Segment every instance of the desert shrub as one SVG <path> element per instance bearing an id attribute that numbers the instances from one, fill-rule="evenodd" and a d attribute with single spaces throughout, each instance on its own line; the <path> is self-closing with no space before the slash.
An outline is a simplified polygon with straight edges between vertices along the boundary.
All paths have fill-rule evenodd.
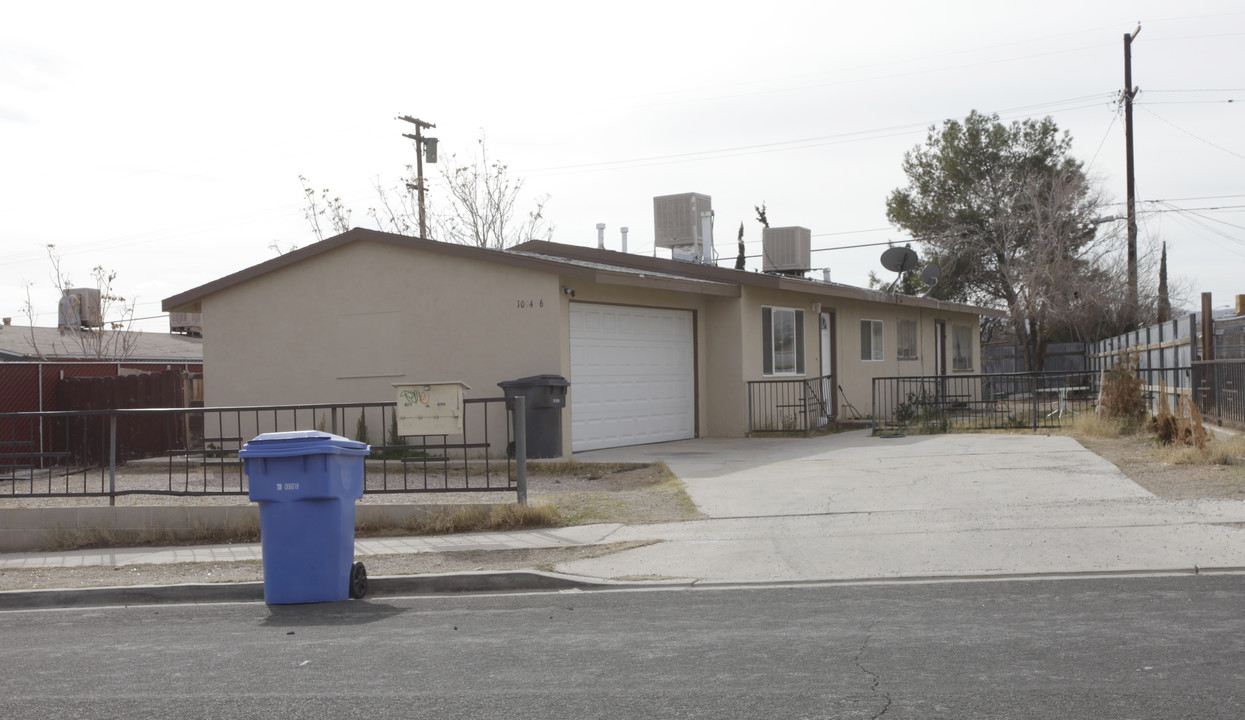
<path id="1" fill-rule="evenodd" d="M 1176 413 L 1171 412 L 1167 399 L 1166 383 L 1160 380 L 1160 395 L 1157 414 L 1150 420 L 1149 429 L 1154 433 L 1161 444 L 1180 447 L 1191 446 L 1200 451 L 1205 451 L 1207 447 L 1207 434 L 1200 411 L 1190 397 L 1186 396 L 1178 402 Z"/>
<path id="2" fill-rule="evenodd" d="M 1100 406 L 1102 414 L 1106 417 L 1123 421 L 1128 424 L 1140 426 L 1147 416 L 1147 404 L 1142 383 L 1137 373 L 1137 357 L 1135 353 L 1128 353 L 1107 372 L 1101 390 Z"/>

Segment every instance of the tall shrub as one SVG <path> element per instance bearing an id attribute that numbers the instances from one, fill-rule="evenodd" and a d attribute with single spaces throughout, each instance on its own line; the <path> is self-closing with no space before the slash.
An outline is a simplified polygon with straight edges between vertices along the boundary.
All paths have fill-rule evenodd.
<path id="1" fill-rule="evenodd" d="M 1137 373 L 1137 353 L 1128 353 L 1107 372 L 1101 392 L 1101 412 L 1106 417 L 1123 421 L 1132 426 L 1140 425 L 1146 418 L 1148 411 L 1142 383 Z"/>

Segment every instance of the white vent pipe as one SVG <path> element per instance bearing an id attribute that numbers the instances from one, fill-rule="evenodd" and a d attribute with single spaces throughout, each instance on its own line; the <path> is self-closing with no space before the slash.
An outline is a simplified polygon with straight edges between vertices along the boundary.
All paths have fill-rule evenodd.
<path id="1" fill-rule="evenodd" d="M 626 253 L 627 251 L 627 236 L 629 231 L 629 227 L 620 227 L 621 239 L 621 252 Z"/>
<path id="2" fill-rule="evenodd" d="M 713 252 L 714 248 L 712 227 L 713 229 L 713 212 L 713 211 L 700 212 L 701 228 L 701 252 L 700 263 L 708 265 L 713 265 Z"/>
<path id="3" fill-rule="evenodd" d="M 598 249 L 605 249 L 605 244 L 604 231 L 607 226 L 603 223 L 597 223 L 596 228 L 598 232 Z"/>
<path id="4" fill-rule="evenodd" d="M 823 272 L 823 282 L 827 283 L 831 283 L 831 269 L 825 267 L 822 272 Z"/>

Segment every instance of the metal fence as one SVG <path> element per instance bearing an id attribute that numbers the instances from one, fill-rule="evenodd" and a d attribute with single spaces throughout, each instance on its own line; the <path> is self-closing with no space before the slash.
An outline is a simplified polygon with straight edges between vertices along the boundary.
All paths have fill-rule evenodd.
<path id="1" fill-rule="evenodd" d="M 880 377 L 873 380 L 873 413 L 872 426 L 874 433 L 918 431 L 923 432 L 946 432 L 952 430 L 970 430 L 1059 427 L 1065 419 L 1094 409 L 1099 391 L 1097 379 L 1091 372 L 1044 372 L 938 376 Z"/>
<path id="2" fill-rule="evenodd" d="M 807 436 L 812 430 L 827 424 L 832 417 L 830 376 L 782 380 L 748 381 L 749 419 L 749 434 L 764 433 L 791 433 L 800 432 Z"/>
<path id="3" fill-rule="evenodd" d="M 314 429 L 350 437 L 371 444 L 371 454 L 365 461 L 365 493 L 516 492 L 521 503 L 526 499 L 526 439 L 522 398 L 464 399 L 462 435 L 399 436 L 395 402 L 345 404 L 0 413 L 0 496 L 28 498 L 43 497 L 109 497 L 111 503 L 123 495 L 246 495 L 248 484 L 238 452 L 246 441 L 262 433 Z"/>
<path id="4" fill-rule="evenodd" d="M 1245 359 L 1228 359 L 1224 360 L 1197 361 L 1192 364 L 1192 376 L 1193 398 L 1200 411 L 1206 419 L 1213 420 L 1221 425 L 1225 422 L 1239 426 L 1245 426 L 1245 396 L 1241 395 L 1245 387 Z"/>

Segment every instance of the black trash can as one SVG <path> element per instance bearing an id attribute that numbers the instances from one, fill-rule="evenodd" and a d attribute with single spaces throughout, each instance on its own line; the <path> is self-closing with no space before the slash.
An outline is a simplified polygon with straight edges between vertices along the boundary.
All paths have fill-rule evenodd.
<path id="1" fill-rule="evenodd" d="M 519 396 L 525 397 L 526 444 L 527 458 L 555 458 L 562 456 L 562 410 L 566 405 L 566 397 L 569 381 L 559 375 L 543 374 L 498 383 L 507 399 Z M 513 446 L 509 450 L 513 456 Z"/>

